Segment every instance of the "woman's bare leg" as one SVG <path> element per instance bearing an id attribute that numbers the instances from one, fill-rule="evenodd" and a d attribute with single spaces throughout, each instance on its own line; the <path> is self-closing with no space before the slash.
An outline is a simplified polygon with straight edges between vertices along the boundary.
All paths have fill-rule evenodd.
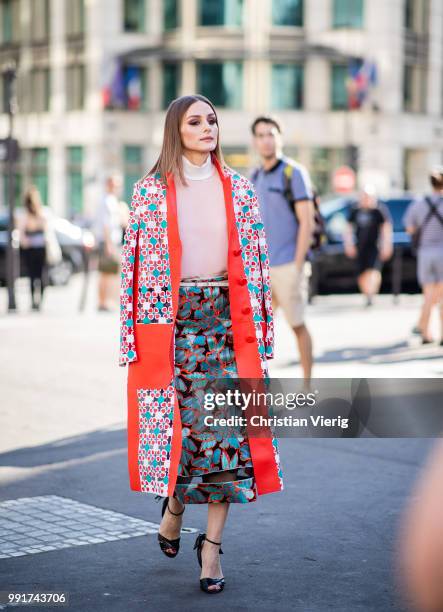
<path id="1" fill-rule="evenodd" d="M 223 532 L 229 509 L 230 504 L 226 502 L 208 503 L 208 517 L 206 534 L 208 539 L 218 542 L 222 542 Z M 202 569 L 200 578 L 210 577 L 213 578 L 221 578 L 223 575 L 221 568 L 219 551 L 220 547 L 205 540 L 202 546 Z M 236 480 L 236 476 L 235 472 L 224 471 L 206 475 L 205 481 L 208 482 L 224 482 Z M 219 590 L 220 586 L 214 585 L 208 588 L 212 590 Z"/>
<path id="2" fill-rule="evenodd" d="M 172 540 L 180 537 L 183 515 L 177 516 L 174 515 L 166 509 L 164 516 L 162 518 L 159 528 L 159 533 L 168 539 Z M 176 513 L 181 512 L 184 506 L 174 497 L 168 497 L 168 505 L 171 510 Z M 173 552 L 172 548 L 169 552 Z"/>

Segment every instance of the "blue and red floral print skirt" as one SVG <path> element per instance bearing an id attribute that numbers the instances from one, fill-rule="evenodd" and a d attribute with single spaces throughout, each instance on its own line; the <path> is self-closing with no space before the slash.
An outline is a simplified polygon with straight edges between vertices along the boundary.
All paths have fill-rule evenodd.
<path id="1" fill-rule="evenodd" d="M 234 350 L 228 286 L 203 286 L 204 281 L 215 282 L 225 280 L 228 276 L 223 275 L 199 280 L 199 285 L 179 287 L 179 300 L 175 331 L 175 383 L 182 424 L 182 449 L 177 481 L 174 495 L 184 504 L 224 502 L 235 503 L 247 503 L 258 499 L 248 439 L 244 436 L 226 437 L 204 424 L 205 411 L 202 407 L 205 391 L 215 379 L 238 378 Z M 224 473 L 227 477 L 218 482 L 210 482 L 216 472 Z"/>

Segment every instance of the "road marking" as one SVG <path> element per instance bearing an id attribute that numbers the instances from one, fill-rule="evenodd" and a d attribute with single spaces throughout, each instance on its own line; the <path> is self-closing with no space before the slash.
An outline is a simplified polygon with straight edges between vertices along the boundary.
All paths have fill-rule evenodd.
<path id="1" fill-rule="evenodd" d="M 17 557 L 84 545 L 95 544 L 158 533 L 159 525 L 121 513 L 87 504 L 68 498 L 54 495 L 21 498 L 0 502 L 0 559 Z M 182 533 L 196 533 L 197 529 L 190 527 L 182 528 Z"/>

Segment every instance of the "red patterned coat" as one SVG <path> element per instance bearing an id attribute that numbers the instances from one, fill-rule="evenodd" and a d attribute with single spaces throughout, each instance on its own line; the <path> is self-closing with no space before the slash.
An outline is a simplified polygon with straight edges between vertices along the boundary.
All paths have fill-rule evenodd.
<path id="1" fill-rule="evenodd" d="M 128 463 L 131 489 L 165 496 L 174 494 L 181 451 L 181 420 L 174 384 L 174 330 L 181 276 L 181 245 L 178 227 L 175 185 L 171 174 L 166 186 L 157 174 L 135 183 L 122 254 L 120 345 L 119 366 L 129 364 L 127 388 L 128 410 Z M 262 379 L 268 376 L 267 360 L 273 357 L 274 332 L 267 246 L 256 195 L 250 181 L 219 162 L 212 156 L 223 185 L 228 227 L 228 282 L 235 357 L 239 378 Z M 258 495 L 283 490 L 283 485 L 277 440 L 268 432 L 264 437 L 250 437 L 249 442 Z"/>

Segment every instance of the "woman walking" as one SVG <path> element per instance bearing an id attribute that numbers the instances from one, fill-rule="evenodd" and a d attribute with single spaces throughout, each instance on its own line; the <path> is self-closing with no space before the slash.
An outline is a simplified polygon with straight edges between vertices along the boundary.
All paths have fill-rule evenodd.
<path id="1" fill-rule="evenodd" d="M 219 593 L 225 584 L 220 562 L 222 535 L 230 504 L 254 502 L 258 495 L 283 490 L 277 442 L 268 428 L 260 437 L 240 436 L 229 438 L 202 426 L 205 410 L 203 404 L 204 391 L 214 380 L 240 378 L 261 381 L 268 375 L 267 360 L 273 357 L 273 325 L 267 249 L 256 196 L 251 183 L 224 164 L 220 146 L 217 114 L 211 102 L 202 95 L 182 96 L 171 103 L 166 114 L 163 145 L 158 159 L 151 171 L 135 185 L 122 255 L 120 366 L 128 363 L 128 456 L 130 485 L 133 490 L 152 493 L 164 498 L 158 538 L 162 552 L 173 558 L 179 552 L 182 515 L 187 504 L 204 503 L 208 505 L 207 530 L 198 536 L 194 546 L 201 569 L 200 588 L 207 593 Z"/>
<path id="2" fill-rule="evenodd" d="M 48 220 L 45 215 L 39 192 L 36 186 L 31 186 L 27 191 L 24 198 L 25 210 L 25 214 L 21 222 L 20 229 L 20 242 L 24 257 L 26 267 L 30 281 L 30 288 L 33 310 L 40 310 L 42 305 L 44 291 L 47 284 L 46 273 L 47 275 L 46 262 L 46 237 Z"/>

